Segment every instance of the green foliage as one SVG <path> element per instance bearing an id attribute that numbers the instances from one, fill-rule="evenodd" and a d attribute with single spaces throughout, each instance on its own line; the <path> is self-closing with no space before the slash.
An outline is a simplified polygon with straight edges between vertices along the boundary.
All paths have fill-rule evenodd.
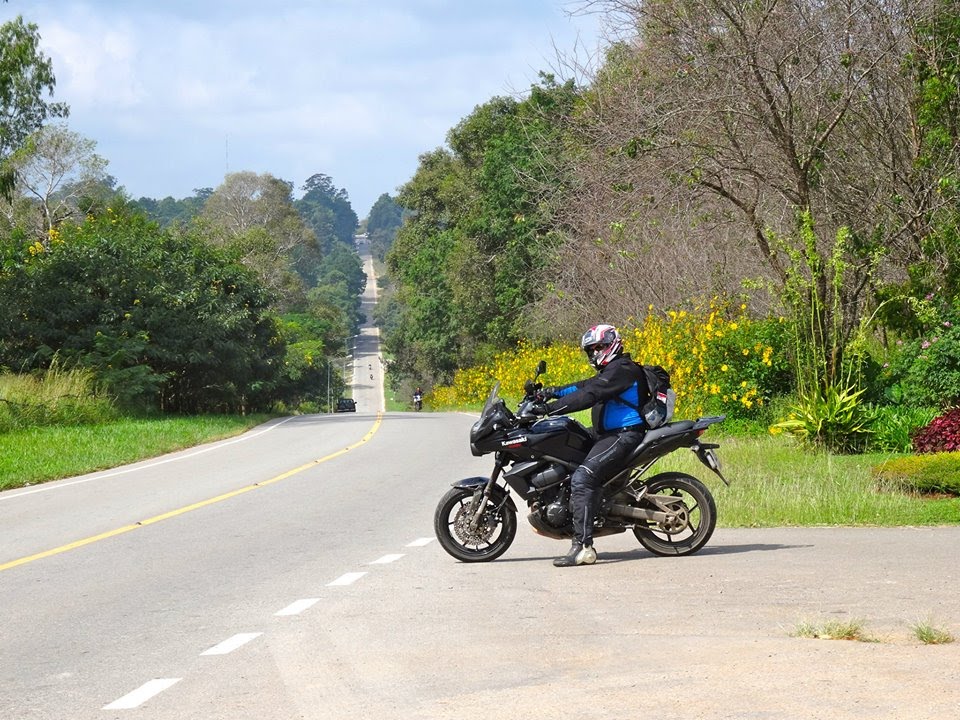
<path id="1" fill-rule="evenodd" d="M 64 103 L 50 103 L 43 99 L 44 92 L 52 95 L 56 82 L 51 63 L 40 50 L 40 39 L 37 26 L 32 23 L 25 23 L 22 17 L 18 17 L 0 25 L 0 196 L 11 198 L 14 184 L 13 169 L 6 165 L 7 157 L 19 148 L 30 134 L 39 129 L 48 117 L 66 117 L 70 111 Z"/>
<path id="2" fill-rule="evenodd" d="M 75 425 L 99 423 L 111 420 L 118 415 L 111 398 L 99 387 L 91 370 L 86 368 L 67 369 L 55 360 L 47 371 L 31 375 L 0 374 L 0 433 L 31 427 L 58 425 Z"/>
<path id="3" fill-rule="evenodd" d="M 916 339 L 899 344 L 893 361 L 881 377 L 887 389 L 887 396 L 890 400 L 914 407 L 950 407 L 960 403 L 960 329 L 953 320 L 945 319 L 936 324 L 929 323 L 925 325 L 932 328 Z M 950 317 L 957 318 L 952 312 Z"/>
<path id="4" fill-rule="evenodd" d="M 411 215 L 399 231 L 386 259 L 396 291 L 398 321 L 384 339 L 394 359 L 393 370 L 405 376 L 449 381 L 453 370 L 493 350 L 509 347 L 525 336 L 522 320 L 524 309 L 544 293 L 539 274 L 556 239 L 551 230 L 552 207 L 542 199 L 556 193 L 564 181 L 558 169 L 557 157 L 564 152 L 562 118 L 570 115 L 578 94 L 572 82 L 561 85 L 545 75 L 524 101 L 499 96 L 478 107 L 447 134 L 449 148 L 422 154 L 416 176 L 402 187 L 396 202 Z"/>
<path id="5" fill-rule="evenodd" d="M 335 187 L 330 176 L 318 173 L 311 176 L 303 185 L 304 195 L 293 204 L 308 227 L 312 230 L 318 241 L 322 252 L 328 252 L 337 242 L 351 248 L 353 245 L 353 238 L 358 226 L 358 218 L 351 205 L 346 191 Z"/>
<path id="6" fill-rule="evenodd" d="M 366 230 L 372 255 L 381 262 L 385 261 L 386 255 L 393 243 L 397 232 L 402 225 L 404 215 L 403 210 L 389 194 L 383 193 L 377 200 L 371 209 L 366 222 Z"/>
<path id="7" fill-rule="evenodd" d="M 944 493 L 960 496 L 960 452 L 946 452 L 919 456 L 915 455 L 896 458 L 881 463 L 871 468 L 871 473 L 877 483 L 882 489 L 906 492 L 933 493 Z"/>
<path id="8" fill-rule="evenodd" d="M 171 225 L 186 225 L 200 214 L 206 201 L 214 192 L 212 188 L 194 189 L 194 196 L 180 199 L 175 199 L 171 196 L 158 200 L 142 197 L 130 204 L 134 207 L 141 210 L 151 219 L 158 223 L 161 227 L 165 228 Z"/>
<path id="9" fill-rule="evenodd" d="M 916 430 L 930 423 L 937 414 L 936 410 L 928 408 L 897 406 L 876 406 L 870 405 L 870 411 L 873 417 L 871 425 L 872 434 L 869 439 L 869 447 L 871 451 L 890 452 L 910 452 L 912 447 L 912 437 Z"/>
<path id="10" fill-rule="evenodd" d="M 178 411 L 221 410 L 251 408 L 266 405 L 284 350 L 273 319 L 267 313 L 271 299 L 250 271 L 194 235 L 164 231 L 142 217 L 109 213 L 77 225 L 65 225 L 53 238 L 49 250 L 35 244 L 24 247 L 13 240 L 3 244 L 3 270 L 0 276 L 0 364 L 25 369 L 46 367 L 56 353 L 65 361 L 91 367 L 120 396 Z"/>
<path id="11" fill-rule="evenodd" d="M 831 385 L 825 388 L 815 388 L 799 398 L 793 406 L 787 419 L 775 424 L 771 429 L 789 433 L 806 445 L 823 448 L 833 452 L 859 452 L 865 448 L 872 433 L 873 414 L 869 406 L 862 401 L 863 389 L 858 390 Z"/>

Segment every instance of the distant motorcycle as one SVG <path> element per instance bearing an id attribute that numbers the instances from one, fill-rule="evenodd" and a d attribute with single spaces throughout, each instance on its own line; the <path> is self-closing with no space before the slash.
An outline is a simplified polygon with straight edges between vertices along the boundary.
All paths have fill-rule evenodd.
<path id="1" fill-rule="evenodd" d="M 422 395 L 418 393 L 413 396 L 415 410 L 419 412 L 422 408 Z"/>
<path id="2" fill-rule="evenodd" d="M 537 533 L 551 538 L 568 540 L 573 537 L 570 477 L 583 460 L 594 441 L 590 432 L 574 419 L 564 416 L 540 418 L 530 410 L 543 401 L 536 378 L 547 370 L 542 360 L 514 415 L 499 396 L 499 381 L 493 385 L 480 417 L 470 431 L 470 448 L 475 457 L 494 453 L 495 464 L 491 477 L 471 477 L 456 481 L 440 501 L 435 511 L 434 528 L 439 542 L 448 554 L 464 562 L 491 561 L 501 556 L 512 544 L 517 530 L 517 509 L 511 490 L 527 503 L 530 512 L 527 518 Z M 708 427 L 723 420 L 725 415 L 666 423 L 648 431 L 626 462 L 626 468 L 602 487 L 602 498 L 594 523 L 594 537 L 632 530 L 640 543 L 653 554 L 664 556 L 692 555 L 708 542 L 716 526 L 716 504 L 709 490 L 699 479 L 681 472 L 664 472 L 642 480 L 641 476 L 662 457 L 680 448 L 690 448 L 702 463 L 726 482 L 714 450 L 720 446 L 699 441 Z"/>

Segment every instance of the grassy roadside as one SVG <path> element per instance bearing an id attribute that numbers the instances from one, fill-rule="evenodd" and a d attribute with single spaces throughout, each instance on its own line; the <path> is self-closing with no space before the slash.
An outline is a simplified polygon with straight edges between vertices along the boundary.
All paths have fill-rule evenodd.
<path id="1" fill-rule="evenodd" d="M 689 473 L 707 482 L 717 500 L 719 525 L 728 527 L 814 526 L 818 525 L 911 526 L 960 523 L 960 497 L 928 496 L 890 491 L 877 487 L 871 473 L 872 467 L 899 455 L 892 454 L 840 455 L 802 450 L 784 436 L 704 436 L 705 441 L 718 442 L 722 471 L 731 484 L 728 488 L 691 453 L 678 451 L 661 460 L 649 473 L 675 470 Z"/>
<path id="2" fill-rule="evenodd" d="M 104 424 L 36 427 L 0 433 L 0 491 L 109 468 L 238 434 L 265 421 L 269 416 L 211 416 L 141 419 L 121 418 Z"/>
<path id="3" fill-rule="evenodd" d="M 960 523 L 960 498 L 913 495 L 876 488 L 870 468 L 898 455 L 885 454 L 839 456 L 800 450 L 786 437 L 717 435 L 704 439 L 720 442 L 719 454 L 725 476 L 733 483 L 727 488 L 689 452 L 675 452 L 659 462 L 649 473 L 671 470 L 685 471 L 707 482 L 717 499 L 721 527 L 763 527 L 831 525 L 916 526 Z M 122 419 L 99 425 L 36 428 L 0 434 L 0 489 L 9 489 L 121 465 L 237 434 L 264 421 L 268 417 L 203 416 L 147 419 Z M 464 453 L 469 453 L 464 437 Z"/>

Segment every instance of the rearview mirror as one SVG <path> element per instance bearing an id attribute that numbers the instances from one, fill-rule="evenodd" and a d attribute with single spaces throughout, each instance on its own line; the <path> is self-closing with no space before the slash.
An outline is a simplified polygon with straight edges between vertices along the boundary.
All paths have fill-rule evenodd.
<path id="1" fill-rule="evenodd" d="M 543 360 L 541 360 L 538 365 L 536 371 L 536 376 L 542 375 L 546 372 L 547 366 L 546 362 Z"/>

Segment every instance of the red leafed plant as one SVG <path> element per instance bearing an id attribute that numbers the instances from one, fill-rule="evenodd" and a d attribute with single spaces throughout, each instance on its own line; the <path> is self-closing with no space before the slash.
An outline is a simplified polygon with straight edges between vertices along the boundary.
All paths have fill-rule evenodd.
<path id="1" fill-rule="evenodd" d="M 960 408 L 953 408 L 936 418 L 928 425 L 920 429 L 913 435 L 912 442 L 914 451 L 919 453 L 947 452 L 960 450 Z"/>

